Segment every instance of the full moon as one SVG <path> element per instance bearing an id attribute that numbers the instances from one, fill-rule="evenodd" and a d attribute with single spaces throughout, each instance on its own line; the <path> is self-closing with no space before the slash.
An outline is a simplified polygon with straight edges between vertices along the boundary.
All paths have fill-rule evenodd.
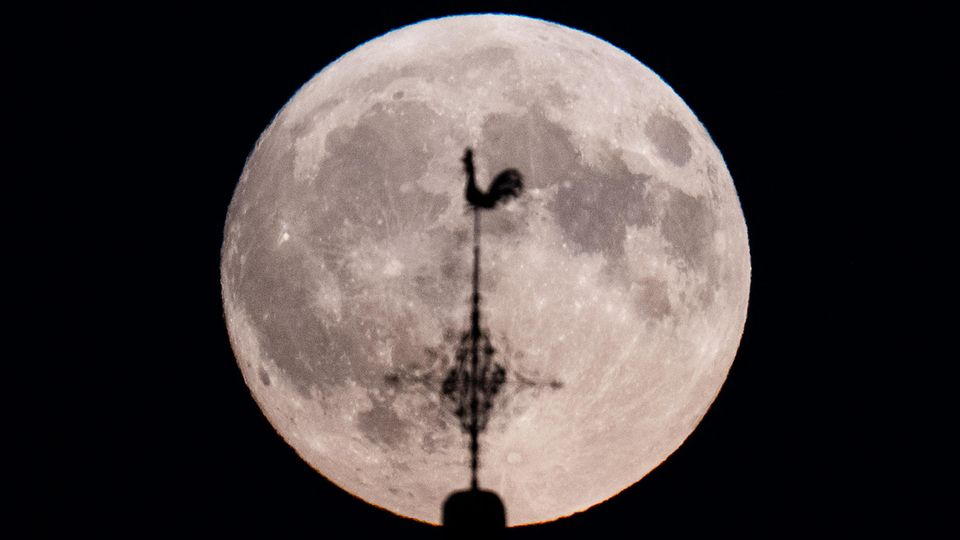
<path id="1" fill-rule="evenodd" d="M 466 439 L 428 376 L 451 349 L 451 335 L 468 327 L 473 223 L 464 201 L 463 151 L 473 147 L 481 188 L 502 169 L 517 168 L 525 178 L 522 196 L 483 216 L 483 317 L 500 360 L 509 368 L 508 382 L 481 440 L 480 486 L 502 496 L 510 526 L 549 521 L 595 506 L 637 482 L 678 448 L 701 420 L 721 388 L 737 351 L 746 316 L 750 276 L 747 230 L 734 185 L 718 149 L 690 109 L 657 75 L 622 50 L 582 32 L 540 20 L 504 15 L 475 15 L 430 20 L 391 32 L 349 52 L 308 81 L 277 114 L 249 157 L 229 207 L 220 263 L 224 312 L 233 349 L 249 390 L 278 433 L 320 474 L 365 501 L 409 518 L 439 524 L 444 497 L 470 483 Z M 563 386 L 518 383 L 557 380 Z"/>

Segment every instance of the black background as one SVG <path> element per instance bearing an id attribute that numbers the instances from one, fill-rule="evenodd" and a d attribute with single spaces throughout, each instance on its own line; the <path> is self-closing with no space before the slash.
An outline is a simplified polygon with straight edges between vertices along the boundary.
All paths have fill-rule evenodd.
<path id="1" fill-rule="evenodd" d="M 591 33 L 630 53 L 661 76 L 694 111 L 720 149 L 735 182 L 748 226 L 753 271 L 748 319 L 738 355 L 723 390 L 702 422 L 682 447 L 642 481 L 598 507 L 556 522 L 509 531 L 509 538 L 656 537 L 713 534 L 763 538 L 926 530 L 947 504 L 904 451 L 908 446 L 930 444 L 923 423 L 899 405 L 922 393 L 911 386 L 917 371 L 899 362 L 925 355 L 923 341 L 902 318 L 921 319 L 923 311 L 902 308 L 911 301 L 900 270 L 928 261 L 924 249 L 897 224 L 918 213 L 894 156 L 915 151 L 916 129 L 903 127 L 908 117 L 923 108 L 928 52 L 939 48 L 930 13 L 801 6 L 762 10 L 599 4 L 437 2 L 310 9 L 269 5 L 215 9 L 57 8 L 52 27 L 21 42 L 48 45 L 23 65 L 46 78 L 28 91 L 61 97 L 45 111 L 73 128 L 59 141 L 48 125 L 35 121 L 37 140 L 64 148 L 62 164 L 33 161 L 34 169 L 66 165 L 47 211 L 67 217 L 68 240 L 40 275 L 56 304 L 37 313 L 74 321 L 45 344 L 63 362 L 55 399 L 46 399 L 51 428 L 42 430 L 44 465 L 33 472 L 30 526 L 39 535 L 62 536 L 88 530 L 107 536 L 215 536 L 436 538 L 439 530 L 374 508 L 344 492 L 313 471 L 276 434 L 257 408 L 235 364 L 225 329 L 219 287 L 219 253 L 226 210 L 247 156 L 263 129 L 298 88 L 324 66 L 360 44 L 397 27 L 444 14 L 501 11 L 543 18 Z"/>

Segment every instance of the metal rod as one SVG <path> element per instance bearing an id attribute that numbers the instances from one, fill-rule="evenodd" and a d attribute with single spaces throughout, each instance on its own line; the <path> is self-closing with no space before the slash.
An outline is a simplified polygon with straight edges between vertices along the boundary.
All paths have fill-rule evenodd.
<path id="1" fill-rule="evenodd" d="M 471 470 L 471 489 L 478 490 L 479 446 L 478 440 L 479 434 L 479 409 L 478 388 L 480 383 L 479 378 L 479 360 L 480 314 L 479 306 L 480 300 L 479 285 L 480 269 L 479 265 L 480 251 L 480 209 L 474 206 L 474 258 L 471 324 L 471 355 L 470 386 L 470 430 Z"/>

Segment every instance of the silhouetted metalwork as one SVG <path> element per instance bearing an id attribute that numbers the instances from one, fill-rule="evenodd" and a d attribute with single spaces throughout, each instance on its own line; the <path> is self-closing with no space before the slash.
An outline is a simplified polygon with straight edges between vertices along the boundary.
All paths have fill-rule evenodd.
<path id="1" fill-rule="evenodd" d="M 480 490 L 478 486 L 479 454 L 479 434 L 486 428 L 494 398 L 506 381 L 506 368 L 493 359 L 496 351 L 485 328 L 481 325 L 480 262 L 480 223 L 481 209 L 487 210 L 495 208 L 500 202 L 519 196 L 523 188 L 522 175 L 515 169 L 504 170 L 493 180 L 485 193 L 477 189 L 472 150 L 467 147 L 463 159 L 467 180 L 465 198 L 473 210 L 474 221 L 473 270 L 470 329 L 462 333 L 455 355 L 455 362 L 442 382 L 442 395 L 452 406 L 461 426 L 470 436 L 471 470 L 471 490 L 453 493 L 445 502 L 443 508 L 443 522 L 448 537 L 465 538 L 493 538 L 506 527 L 505 509 L 498 495 L 492 492 Z"/>
<path id="2" fill-rule="evenodd" d="M 522 176 L 516 169 L 503 170 L 493 181 L 485 194 L 476 185 L 475 169 L 472 149 L 467 148 L 462 159 L 467 179 L 465 198 L 473 210 L 474 221 L 473 236 L 474 241 L 473 288 L 471 300 L 471 323 L 469 331 L 463 333 L 455 355 L 455 364 L 449 371 L 442 384 L 442 395 L 454 404 L 454 412 L 460 421 L 461 427 L 470 435 L 471 469 L 471 488 L 478 489 L 477 476 L 479 465 L 479 433 L 486 427 L 493 401 L 506 379 L 506 368 L 493 360 L 496 350 L 491 343 L 488 332 L 481 325 L 480 296 L 480 211 L 494 209 L 499 203 L 519 196 L 523 188 Z"/>
<path id="3" fill-rule="evenodd" d="M 471 479 L 469 490 L 454 492 L 443 504 L 443 521 L 445 529 L 456 538 L 495 538 L 495 531 L 505 528 L 505 510 L 499 497 L 493 492 L 481 490 L 478 485 L 479 457 L 480 452 L 479 435 L 487 427 L 496 398 L 503 387 L 511 382 L 523 388 L 547 386 L 555 390 L 563 385 L 559 380 L 553 380 L 546 384 L 519 372 L 512 372 L 513 381 L 508 381 L 508 369 L 496 359 L 498 351 L 494 346 L 488 330 L 482 326 L 480 283 L 481 211 L 494 209 L 501 203 L 519 196 L 523 190 L 523 176 L 514 168 L 503 170 L 491 182 L 486 192 L 480 190 L 477 185 L 472 149 L 467 148 L 462 159 L 467 179 L 464 197 L 473 213 L 473 265 L 470 328 L 462 332 L 444 331 L 444 343 L 455 346 L 451 358 L 444 348 L 431 348 L 426 351 L 429 362 L 427 366 L 387 375 L 386 382 L 395 385 L 405 381 L 431 386 L 436 384 L 435 371 L 438 366 L 445 366 L 440 387 L 442 399 L 458 419 L 460 426 L 469 436 Z"/>

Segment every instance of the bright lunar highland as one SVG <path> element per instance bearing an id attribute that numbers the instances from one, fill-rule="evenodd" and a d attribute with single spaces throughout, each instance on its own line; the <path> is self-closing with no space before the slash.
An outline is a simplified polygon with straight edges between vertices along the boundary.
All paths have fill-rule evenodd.
<path id="1" fill-rule="evenodd" d="M 317 74 L 279 112 L 250 155 L 227 214 L 221 264 L 224 310 L 233 349 L 252 395 L 279 434 L 317 471 L 357 497 L 404 516 L 438 524 L 445 496 L 469 485 L 467 439 L 440 400 L 437 352 L 453 355 L 452 334 L 468 328 L 472 256 L 472 219 L 464 200 L 465 177 L 460 159 L 468 145 L 474 149 L 480 188 L 505 167 L 522 172 L 526 188 L 519 198 L 483 215 L 482 319 L 509 373 L 533 380 L 561 380 L 561 389 L 508 383 L 481 439 L 480 486 L 502 496 L 510 526 L 551 520 L 598 504 L 638 481 L 678 448 L 704 415 L 722 386 L 737 350 L 746 317 L 750 272 L 746 226 L 734 185 L 718 149 L 689 108 L 655 73 L 621 50 L 588 34 L 539 20 L 505 15 L 478 15 L 431 20 L 394 31 L 353 50 Z M 432 369 L 438 384 L 423 382 Z"/>

